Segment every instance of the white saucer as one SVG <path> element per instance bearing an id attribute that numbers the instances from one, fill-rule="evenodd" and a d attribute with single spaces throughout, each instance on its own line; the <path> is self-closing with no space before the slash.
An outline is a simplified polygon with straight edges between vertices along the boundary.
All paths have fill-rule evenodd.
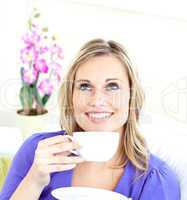
<path id="1" fill-rule="evenodd" d="M 53 196 L 59 200 L 106 200 L 104 199 L 111 200 L 128 200 L 128 198 L 123 195 L 116 192 L 111 191 L 103 189 L 100 189 L 88 187 L 61 187 L 63 188 L 58 188 L 54 190 L 51 192 L 52 196 Z"/>

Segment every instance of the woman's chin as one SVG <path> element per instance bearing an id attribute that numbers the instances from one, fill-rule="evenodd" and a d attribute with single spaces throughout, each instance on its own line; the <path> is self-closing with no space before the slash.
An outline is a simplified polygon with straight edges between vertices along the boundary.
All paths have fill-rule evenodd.
<path id="1" fill-rule="evenodd" d="M 105 126 L 101 127 L 95 126 L 97 127 L 89 127 L 88 129 L 88 127 L 83 130 L 88 131 L 113 131 L 113 130 L 107 127 L 103 127 Z"/>

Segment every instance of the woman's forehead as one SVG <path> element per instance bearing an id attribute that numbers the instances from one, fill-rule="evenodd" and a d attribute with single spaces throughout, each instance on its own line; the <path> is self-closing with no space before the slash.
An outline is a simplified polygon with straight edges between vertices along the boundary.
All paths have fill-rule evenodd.
<path id="1" fill-rule="evenodd" d="M 122 62 L 118 59 L 113 56 L 98 56 L 100 57 L 95 57 L 90 59 L 86 62 L 84 64 L 80 65 L 76 73 L 75 80 L 87 80 L 91 81 L 96 80 L 101 80 L 105 82 L 107 80 L 112 79 L 121 80 L 128 79 L 126 68 Z"/>

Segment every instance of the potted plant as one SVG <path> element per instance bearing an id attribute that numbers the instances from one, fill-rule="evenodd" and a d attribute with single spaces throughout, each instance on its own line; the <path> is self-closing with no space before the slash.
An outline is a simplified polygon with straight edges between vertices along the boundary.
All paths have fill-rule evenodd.
<path id="1" fill-rule="evenodd" d="M 45 108 L 48 101 L 51 96 L 53 91 L 59 83 L 61 79 L 61 61 L 64 57 L 62 48 L 58 45 L 55 36 L 49 36 L 49 32 L 47 27 L 40 27 L 37 23 L 38 19 L 40 18 L 40 14 L 37 9 L 34 9 L 28 21 L 28 30 L 22 38 L 24 45 L 20 52 L 21 66 L 20 70 L 21 80 L 21 86 L 19 96 L 22 108 L 17 111 L 19 118 L 23 119 L 20 126 L 28 126 L 28 127 L 21 131 L 25 132 L 29 129 L 29 123 L 32 128 L 34 123 L 29 122 L 34 119 L 37 122 L 39 122 L 36 116 L 40 116 L 40 117 L 48 112 L 46 108 Z M 26 118 L 30 121 L 27 123 L 25 122 Z"/>

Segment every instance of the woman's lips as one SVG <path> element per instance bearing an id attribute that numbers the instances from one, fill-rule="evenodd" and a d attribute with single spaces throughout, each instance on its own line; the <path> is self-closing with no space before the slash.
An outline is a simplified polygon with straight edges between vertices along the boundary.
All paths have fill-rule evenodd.
<path id="1" fill-rule="evenodd" d="M 95 123 L 99 123 L 107 121 L 113 114 L 113 112 L 87 112 L 86 115 L 89 119 L 90 120 Z"/>

